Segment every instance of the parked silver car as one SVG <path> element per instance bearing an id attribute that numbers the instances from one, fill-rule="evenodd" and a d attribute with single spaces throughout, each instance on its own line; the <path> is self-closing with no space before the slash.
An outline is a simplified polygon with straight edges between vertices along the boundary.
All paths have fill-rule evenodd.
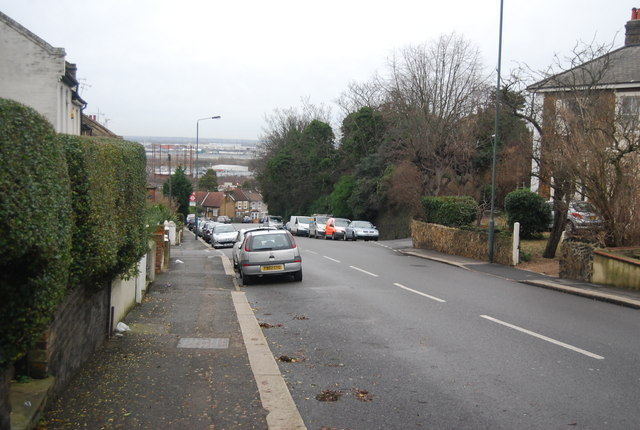
<path id="1" fill-rule="evenodd" d="M 238 269 L 244 285 L 248 285 L 257 277 L 287 274 L 292 274 L 295 281 L 302 281 L 302 259 L 294 238 L 290 233 L 284 230 L 256 230 L 247 232 L 239 249 L 238 264 Z"/>
<path id="2" fill-rule="evenodd" d="M 353 240 L 362 239 L 366 241 L 371 240 L 377 241 L 379 237 L 379 232 L 375 226 L 368 221 L 354 220 L 346 227 L 344 240 Z"/>
<path id="3" fill-rule="evenodd" d="M 584 201 L 571 201 L 569 207 L 567 217 L 566 230 L 569 232 L 591 229 L 597 229 L 603 227 L 603 222 L 600 216 L 597 215 L 596 210 L 591 203 Z"/>
<path id="4" fill-rule="evenodd" d="M 241 229 L 237 231 L 235 240 L 232 249 L 232 254 L 233 266 L 236 271 L 239 271 L 239 258 L 240 252 L 245 236 L 248 232 L 261 231 L 277 230 L 278 229 L 267 227 L 256 227 L 250 228 Z"/>
<path id="5" fill-rule="evenodd" d="M 309 237 L 319 238 L 323 238 L 325 235 L 325 230 L 326 224 L 330 216 L 328 215 L 315 215 L 309 224 Z"/>
<path id="6" fill-rule="evenodd" d="M 230 224 L 218 224 L 213 227 L 211 238 L 211 244 L 214 248 L 223 247 L 228 247 L 233 246 L 237 235 L 237 232 L 234 226 Z"/>

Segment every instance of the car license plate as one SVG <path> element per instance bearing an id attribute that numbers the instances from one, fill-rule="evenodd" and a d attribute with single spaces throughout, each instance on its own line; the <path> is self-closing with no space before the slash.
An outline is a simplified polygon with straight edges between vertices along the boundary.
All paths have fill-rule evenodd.
<path id="1" fill-rule="evenodd" d="M 283 265 L 269 265 L 267 266 L 261 266 L 261 271 L 263 272 L 280 271 L 284 270 Z"/>

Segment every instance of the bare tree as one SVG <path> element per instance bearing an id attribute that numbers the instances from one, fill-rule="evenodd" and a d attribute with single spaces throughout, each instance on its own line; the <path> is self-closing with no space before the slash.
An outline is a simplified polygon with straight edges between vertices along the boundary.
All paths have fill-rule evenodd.
<path id="1" fill-rule="evenodd" d="M 346 91 L 345 90 L 335 102 L 342 110 L 342 115 L 346 117 L 349 114 L 357 111 L 363 107 L 370 107 L 374 109 L 380 108 L 385 102 L 385 95 L 383 82 L 379 75 L 375 74 L 370 81 L 360 83 L 354 82 L 350 82 Z"/>
<path id="2" fill-rule="evenodd" d="M 385 83 L 386 97 L 386 112 L 390 125 L 390 134 L 393 144 L 392 148 L 397 159 L 409 159 L 423 175 L 423 192 L 436 196 L 456 177 L 468 172 L 474 148 L 471 119 L 484 98 L 486 88 L 478 50 L 460 36 L 452 34 L 442 36 L 436 42 L 406 48 L 397 53 L 390 59 L 389 66 L 390 75 Z"/>

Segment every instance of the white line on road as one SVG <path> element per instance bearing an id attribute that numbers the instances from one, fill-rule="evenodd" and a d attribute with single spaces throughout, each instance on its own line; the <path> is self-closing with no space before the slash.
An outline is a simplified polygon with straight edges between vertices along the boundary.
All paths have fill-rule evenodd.
<path id="1" fill-rule="evenodd" d="M 361 272 L 369 275 L 375 277 L 380 277 L 376 274 L 372 273 L 360 268 L 353 266 L 348 266 L 351 268 L 355 270 L 357 270 Z"/>
<path id="2" fill-rule="evenodd" d="M 325 258 L 331 261 L 338 263 L 342 262 L 338 260 L 327 256 L 322 256 Z"/>
<path id="3" fill-rule="evenodd" d="M 316 254 L 317 256 L 318 252 L 310 250 L 305 250 L 305 252 L 313 254 Z"/>
<path id="4" fill-rule="evenodd" d="M 590 352 L 565 343 L 531 331 L 486 315 L 481 315 L 482 318 L 489 320 L 513 329 L 521 332 L 538 338 L 557 345 L 582 354 L 592 358 L 601 360 L 605 358 L 604 357 Z"/>
<path id="5" fill-rule="evenodd" d="M 443 303 L 447 302 L 445 300 L 432 296 L 421 292 L 410 288 L 398 283 L 394 283 L 394 285 L 398 287 L 422 296 L 439 302 Z"/>

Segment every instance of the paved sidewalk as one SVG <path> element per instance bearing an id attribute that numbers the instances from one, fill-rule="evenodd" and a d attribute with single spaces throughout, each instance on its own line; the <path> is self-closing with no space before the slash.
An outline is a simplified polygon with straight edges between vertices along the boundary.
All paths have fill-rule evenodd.
<path id="1" fill-rule="evenodd" d="M 431 250 L 414 248 L 398 249 L 398 251 L 406 255 L 411 255 L 460 267 L 466 269 L 485 273 L 522 283 L 555 290 L 629 307 L 640 310 L 640 291 L 628 290 L 583 282 L 559 278 L 535 272 L 519 269 L 515 267 L 493 264 L 462 257 L 444 254 Z"/>
<path id="2" fill-rule="evenodd" d="M 267 429 L 267 411 L 263 408 L 234 305 L 234 284 L 224 270 L 220 253 L 194 239 L 192 234 L 186 234 L 183 245 L 172 247 L 170 271 L 157 276 L 143 303 L 133 309 L 124 321 L 132 330 L 108 341 L 81 370 L 47 415 L 46 429 Z"/>

